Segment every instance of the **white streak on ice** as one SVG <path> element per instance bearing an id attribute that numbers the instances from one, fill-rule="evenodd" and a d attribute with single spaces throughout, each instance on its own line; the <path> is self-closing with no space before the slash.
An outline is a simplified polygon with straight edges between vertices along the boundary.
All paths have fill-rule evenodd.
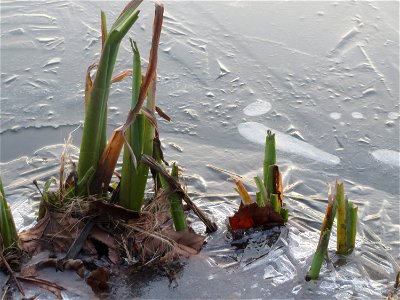
<path id="1" fill-rule="evenodd" d="M 289 135 L 280 132 L 273 129 L 270 129 L 275 133 L 276 139 L 276 148 L 281 151 L 289 153 L 293 153 L 313 160 L 332 165 L 340 164 L 340 158 L 336 156 L 321 150 L 310 144 L 299 140 Z M 263 145 L 265 144 L 265 137 L 266 137 L 268 128 L 262 124 L 255 122 L 246 122 L 238 125 L 238 129 L 240 134 L 248 140 L 255 143 Z"/>
<path id="2" fill-rule="evenodd" d="M 379 161 L 384 163 L 390 165 L 397 167 L 400 167 L 400 152 L 392 150 L 384 149 L 381 149 L 371 152 L 372 156 Z"/>

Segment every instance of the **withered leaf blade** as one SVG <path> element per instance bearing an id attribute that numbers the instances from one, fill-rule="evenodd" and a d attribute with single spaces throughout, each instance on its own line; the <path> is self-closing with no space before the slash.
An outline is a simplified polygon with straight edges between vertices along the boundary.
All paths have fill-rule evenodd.
<path id="1" fill-rule="evenodd" d="M 90 101 L 90 94 L 93 84 L 91 77 L 91 74 L 90 74 L 92 70 L 98 67 L 97 63 L 93 63 L 95 64 L 90 65 L 87 70 L 86 73 L 85 92 L 85 108 L 87 109 L 88 106 Z"/>
<path id="2" fill-rule="evenodd" d="M 108 144 L 107 145 L 100 160 L 93 178 L 90 188 L 90 193 L 95 194 L 106 193 L 109 185 L 123 145 L 124 143 L 124 134 L 121 126 L 120 128 L 115 129 Z"/>
<path id="3" fill-rule="evenodd" d="M 171 121 L 171 118 L 158 106 L 155 107 L 156 111 L 160 117 L 169 122 Z"/>
<path id="4" fill-rule="evenodd" d="M 47 268 L 52 268 L 64 270 L 74 270 L 82 279 L 84 274 L 84 266 L 82 261 L 78 259 L 61 260 L 53 258 L 49 258 L 41 261 L 35 264 L 23 267 L 20 273 L 22 276 L 29 277 L 34 277 L 38 275 L 37 272 L 42 269 Z"/>
<path id="5" fill-rule="evenodd" d="M 127 77 L 132 76 L 132 71 L 131 69 L 127 69 L 123 71 L 122 71 L 116 75 L 111 79 L 111 83 L 114 83 L 122 81 L 127 78 Z"/>
<path id="6" fill-rule="evenodd" d="M 196 233 L 192 230 L 176 231 L 171 228 L 165 229 L 162 233 L 179 244 L 190 248 L 193 249 L 195 254 L 199 253 L 205 240 L 205 237 Z"/>
<path id="7" fill-rule="evenodd" d="M 151 124 L 154 128 L 156 131 L 158 136 L 158 127 L 157 120 L 155 115 L 152 111 L 145 107 L 142 107 L 141 110 L 143 114 Z"/>
<path id="8" fill-rule="evenodd" d="M 57 298 L 62 299 L 61 292 L 67 289 L 55 283 L 42 279 L 34 277 L 31 277 L 17 276 L 18 279 L 38 286 L 43 289 L 47 290 L 55 295 Z"/>
<path id="9" fill-rule="evenodd" d="M 231 230 L 244 229 L 248 229 L 260 226 L 279 226 L 284 225 L 284 220 L 279 214 L 275 212 L 272 206 L 268 204 L 264 207 L 260 207 L 255 203 L 245 206 L 241 204 L 238 211 L 231 217 L 229 217 L 229 222 Z"/>
<path id="10" fill-rule="evenodd" d="M 126 121 L 122 128 L 125 130 L 134 122 L 136 114 L 138 113 L 142 107 L 148 91 L 150 85 L 155 78 L 157 68 L 158 58 L 158 51 L 163 19 L 164 8 L 162 4 L 156 1 L 156 6 L 153 27 L 153 34 L 150 52 L 148 68 L 142 82 L 141 86 L 138 100 L 135 106 L 129 113 Z"/>
<path id="11" fill-rule="evenodd" d="M 44 249 L 51 249 L 57 252 L 67 252 L 70 246 L 76 238 L 77 233 L 84 224 L 77 219 L 72 217 L 66 217 L 64 213 L 50 212 L 48 209 L 45 215 L 34 227 L 21 233 L 20 236 L 19 245 L 20 249 L 31 254 L 35 254 L 38 253 Z"/>
<path id="12" fill-rule="evenodd" d="M 280 202 L 280 206 L 283 207 L 284 202 L 284 198 L 282 180 L 282 176 L 278 166 L 276 166 L 275 170 L 274 168 L 275 183 L 275 187 L 276 193 L 278 196 Z"/>

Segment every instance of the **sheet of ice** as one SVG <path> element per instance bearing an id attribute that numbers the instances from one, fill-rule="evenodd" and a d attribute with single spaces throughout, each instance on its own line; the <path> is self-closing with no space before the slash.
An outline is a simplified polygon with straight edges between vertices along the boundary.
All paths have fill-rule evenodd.
<path id="1" fill-rule="evenodd" d="M 312 145 L 308 143 L 299 140 L 289 135 L 280 132 L 273 129 L 270 129 L 275 133 L 276 137 L 276 144 L 277 149 L 285 152 L 292 153 L 317 161 L 328 164 L 333 165 L 340 163 L 340 158 L 336 156 L 319 149 Z M 238 125 L 238 129 L 240 134 L 247 139 L 252 142 L 263 145 L 265 144 L 265 137 L 266 137 L 268 128 L 264 125 L 256 122 L 246 122 Z"/>
<path id="2" fill-rule="evenodd" d="M 379 161 L 384 163 L 390 165 L 397 167 L 400 167 L 400 152 L 392 150 L 384 149 L 381 149 L 371 152 L 372 156 Z"/>
<path id="3" fill-rule="evenodd" d="M 271 108 L 272 107 L 270 103 L 262 100 L 258 100 L 255 102 L 251 103 L 244 108 L 243 111 L 247 116 L 258 116 L 267 113 Z"/>

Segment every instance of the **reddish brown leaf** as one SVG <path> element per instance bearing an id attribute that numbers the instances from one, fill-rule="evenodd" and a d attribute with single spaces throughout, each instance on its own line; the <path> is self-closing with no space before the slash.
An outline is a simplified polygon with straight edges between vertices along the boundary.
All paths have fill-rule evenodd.
<path id="1" fill-rule="evenodd" d="M 98 294 L 109 291 L 108 279 L 109 281 L 109 275 L 110 271 L 107 268 L 101 267 L 91 272 L 86 281 L 87 283 L 92 289 L 94 293 Z"/>
<path id="2" fill-rule="evenodd" d="M 280 215 L 273 210 L 272 206 L 268 204 L 264 207 L 259 207 L 256 203 L 244 206 L 241 204 L 238 211 L 231 217 L 229 219 L 230 226 L 232 230 L 243 229 L 247 229 L 260 226 L 265 226 L 272 225 L 270 226 L 280 225 L 284 225 L 284 221 Z"/>
<path id="3" fill-rule="evenodd" d="M 99 162 L 90 187 L 90 192 L 93 194 L 106 193 L 110 182 L 118 159 L 124 142 L 124 134 L 121 127 L 114 130 L 112 136 L 105 149 Z"/>
<path id="4" fill-rule="evenodd" d="M 117 244 L 113 235 L 101 229 L 97 226 L 95 226 L 90 233 L 90 238 L 99 241 L 105 245 L 108 249 L 108 258 L 115 264 L 117 264 L 120 260 L 121 259 L 117 248 Z M 90 247 L 92 248 L 92 253 L 93 249 L 94 248 Z"/>
<path id="5" fill-rule="evenodd" d="M 158 106 L 156 106 L 155 109 L 159 116 L 165 120 L 169 122 L 171 121 L 171 119 L 163 110 L 163 109 Z"/>

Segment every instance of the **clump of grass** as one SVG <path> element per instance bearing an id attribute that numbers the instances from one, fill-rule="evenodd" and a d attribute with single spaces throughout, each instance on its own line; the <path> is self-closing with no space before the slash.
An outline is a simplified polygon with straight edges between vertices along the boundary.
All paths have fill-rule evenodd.
<path id="1" fill-rule="evenodd" d="M 0 244 L 0 250 L 5 249 L 12 247 L 17 247 L 18 240 L 18 236 L 14 220 L 11 211 L 10 207 L 7 201 L 2 182 L 0 177 L 0 231 L 2 244 Z"/>
<path id="2" fill-rule="evenodd" d="M 139 12 L 137 9 L 142 0 L 136 0 L 129 3 L 107 33 L 105 15 L 102 11 L 102 35 L 103 45 L 100 59 L 94 81 L 91 84 L 90 75 L 88 79 L 85 98 L 86 102 L 86 110 L 78 167 L 78 179 L 81 180 L 86 177 L 91 173 L 91 168 L 96 169 L 103 154 L 107 143 L 106 135 L 107 121 L 107 105 L 113 72 L 119 48 L 120 43 L 129 30 L 138 18 Z M 81 195 L 86 195 L 91 194 L 91 190 L 87 191 L 87 185 L 85 186 L 78 186 L 77 193 Z M 91 178 L 87 180 L 90 182 Z"/>
<path id="3" fill-rule="evenodd" d="M 306 276 L 306 280 L 318 279 L 321 267 L 324 260 L 327 255 L 327 251 L 331 232 L 332 232 L 332 227 L 336 214 L 337 222 L 337 254 L 350 254 L 354 249 L 355 245 L 357 216 L 358 208 L 351 202 L 348 199 L 344 192 L 344 184 L 337 182 L 335 188 L 335 195 L 332 197 L 329 193 L 328 198 L 328 205 L 321 230 L 320 237 L 316 251 L 312 261 L 311 268 Z"/>
<path id="4" fill-rule="evenodd" d="M 119 196 L 119 200 L 120 204 L 127 208 L 140 212 L 143 203 L 149 170 L 148 166 L 140 162 L 140 158 L 142 154 L 153 155 L 153 141 L 155 134 L 155 129 L 152 123 L 142 113 L 138 113 L 134 122 L 126 131 L 125 137 L 128 142 L 124 147 L 124 152 L 122 169 L 121 188 Z M 131 44 L 133 52 L 133 73 L 132 90 L 132 109 L 135 107 L 138 101 L 140 89 L 142 81 L 140 54 L 136 44 L 131 39 Z M 146 109 L 154 115 L 156 106 L 155 103 L 156 81 L 154 79 L 148 91 Z M 136 160 L 138 160 L 136 167 L 133 162 Z M 130 150 L 132 148 L 132 154 Z"/>
<path id="5" fill-rule="evenodd" d="M 255 176 L 254 180 L 258 189 L 256 193 L 256 202 L 259 207 L 271 206 L 274 211 L 280 215 L 286 223 L 288 219 L 288 210 L 283 207 L 283 195 L 281 174 L 278 166 L 276 163 L 276 148 L 275 135 L 268 129 L 264 149 L 263 172 L 263 179 L 259 176 Z M 248 205 L 254 203 L 244 186 L 239 179 L 235 179 L 236 186 L 236 190 L 241 197 L 244 205 Z"/>
<path id="6" fill-rule="evenodd" d="M 337 217 L 337 254 L 350 254 L 353 250 L 355 246 L 356 230 L 357 219 L 358 211 L 358 207 L 348 200 L 347 196 L 344 192 L 344 183 L 336 183 L 336 196 L 338 208 Z"/>

